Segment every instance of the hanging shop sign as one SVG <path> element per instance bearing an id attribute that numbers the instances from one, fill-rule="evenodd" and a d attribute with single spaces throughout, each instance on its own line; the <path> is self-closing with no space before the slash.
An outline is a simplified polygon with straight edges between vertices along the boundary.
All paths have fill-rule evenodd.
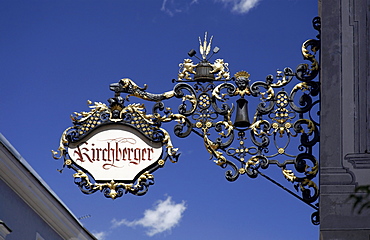
<path id="1" fill-rule="evenodd" d="M 123 98 L 116 94 L 114 98 L 109 99 L 109 105 L 99 102 L 88 101 L 91 110 L 87 112 L 74 113 L 71 117 L 73 125 L 65 130 L 62 135 L 58 151 L 52 151 L 55 159 L 64 158 L 64 167 L 75 170 L 74 181 L 83 193 L 90 194 L 100 190 L 106 197 L 114 199 L 128 193 L 136 195 L 144 195 L 148 190 L 149 186 L 154 184 L 153 172 L 164 166 L 166 161 L 176 162 L 179 156 L 178 149 L 173 147 L 170 136 L 166 130 L 160 127 L 162 123 L 174 120 L 180 122 L 185 121 L 182 114 L 173 114 L 167 111 L 164 115 L 158 112 L 161 107 L 160 103 L 154 103 L 155 114 L 147 114 L 144 104 L 130 104 L 125 106 Z M 124 88 L 127 79 L 121 81 L 120 85 L 111 84 L 111 90 Z M 172 97 L 176 95 L 173 91 L 160 98 Z M 157 95 L 147 95 L 154 102 Z"/>
<path id="2" fill-rule="evenodd" d="M 75 170 L 74 178 L 81 191 L 87 194 L 102 190 L 106 197 L 115 198 L 127 193 L 143 195 L 154 182 L 153 172 L 164 166 L 167 160 L 174 162 L 178 161 L 179 154 L 172 144 L 170 136 L 166 130 L 161 127 L 163 123 L 176 121 L 173 132 L 177 137 L 184 138 L 193 133 L 202 139 L 204 146 L 214 163 L 225 170 L 225 178 L 229 181 L 235 181 L 242 175 L 252 178 L 262 176 L 309 205 L 317 211 L 311 216 L 314 224 L 319 224 L 318 206 L 313 203 L 318 202 L 319 190 L 314 180 L 318 174 L 319 162 L 314 155 L 319 144 L 319 103 L 320 83 L 317 78 L 319 71 L 319 63 L 315 57 L 320 48 L 320 39 L 310 39 L 304 42 L 301 49 L 303 58 L 311 63 L 299 64 L 295 71 L 288 67 L 277 71 L 275 76 L 270 74 L 262 81 L 253 81 L 247 71 L 240 71 L 231 76 L 227 63 L 222 59 L 217 59 L 212 63 L 208 60 L 220 50 L 216 46 L 211 53 L 212 36 L 208 42 L 206 33 L 203 43 L 199 38 L 200 45 L 199 50 L 201 59 L 193 49 L 187 54 L 201 61 L 195 64 L 189 57 L 179 64 L 179 72 L 173 90 L 159 94 L 147 93 L 147 86 L 140 87 L 132 80 L 125 78 L 109 85 L 114 94 L 108 101 L 108 105 L 98 102 L 89 102 L 90 112 L 73 113 L 72 118 L 73 126 L 63 132 L 58 151 L 52 153 L 56 159 L 64 158 L 64 166 Z M 285 179 L 292 183 L 294 188 L 301 196 L 289 190 L 262 172 L 270 166 L 278 167 Z M 129 97 L 135 97 L 146 103 L 147 107 L 151 105 L 151 111 L 143 104 L 127 104 Z M 163 102 L 170 99 L 181 101 L 174 110 Z M 319 17 L 313 20 L 315 29 L 320 30 Z"/>

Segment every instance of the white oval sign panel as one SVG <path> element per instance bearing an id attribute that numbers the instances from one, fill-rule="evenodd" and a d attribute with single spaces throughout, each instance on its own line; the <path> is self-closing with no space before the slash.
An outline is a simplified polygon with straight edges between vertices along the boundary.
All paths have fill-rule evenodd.
<path id="1" fill-rule="evenodd" d="M 151 141 L 138 131 L 131 127 L 119 124 L 112 124 L 98 128 L 87 137 L 77 143 L 71 143 L 68 149 L 68 153 L 71 159 L 78 165 L 90 173 L 96 181 L 109 181 L 113 180 L 128 181 L 134 181 L 138 174 L 151 165 L 156 163 L 162 156 L 162 143 Z"/>

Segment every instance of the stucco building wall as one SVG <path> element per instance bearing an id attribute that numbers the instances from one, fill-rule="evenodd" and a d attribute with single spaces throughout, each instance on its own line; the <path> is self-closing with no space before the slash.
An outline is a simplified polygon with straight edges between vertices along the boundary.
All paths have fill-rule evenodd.
<path id="1" fill-rule="evenodd" d="M 321 18 L 321 82 L 321 104 L 320 121 L 321 125 L 320 150 L 320 238 L 325 240 L 330 239 L 369 239 L 370 233 L 370 212 L 363 211 L 361 215 L 352 210 L 353 201 L 348 201 L 349 196 L 354 192 L 356 186 L 363 185 L 370 185 L 370 78 L 369 68 L 370 40 L 369 36 L 370 22 L 370 0 L 321 0 L 318 5 Z"/>

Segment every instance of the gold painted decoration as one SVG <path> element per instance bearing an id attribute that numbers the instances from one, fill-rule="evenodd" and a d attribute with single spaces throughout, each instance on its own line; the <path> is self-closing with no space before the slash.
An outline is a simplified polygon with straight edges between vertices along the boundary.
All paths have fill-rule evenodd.
<path id="1" fill-rule="evenodd" d="M 197 65 L 195 65 L 191 59 L 185 59 L 184 62 L 179 64 L 180 70 L 179 69 L 178 80 L 180 81 L 183 79 L 189 80 L 193 80 L 192 79 L 190 74 L 196 74 L 195 69 Z"/>
<path id="2" fill-rule="evenodd" d="M 216 59 L 214 63 L 212 65 L 211 63 L 212 69 L 210 72 L 211 73 L 217 73 L 215 80 L 226 79 L 224 80 L 229 80 L 230 78 L 230 74 L 228 68 L 228 63 L 225 63 L 223 59 Z"/>

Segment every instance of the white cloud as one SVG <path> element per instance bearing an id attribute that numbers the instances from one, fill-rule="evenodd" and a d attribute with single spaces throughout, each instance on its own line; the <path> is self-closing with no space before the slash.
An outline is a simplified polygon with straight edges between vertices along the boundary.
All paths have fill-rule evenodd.
<path id="1" fill-rule="evenodd" d="M 177 13 L 185 12 L 188 11 L 191 5 L 198 3 L 198 0 L 185 1 L 171 0 L 163 0 L 161 8 L 161 12 L 162 11 L 166 13 L 172 17 L 173 16 Z"/>
<path id="2" fill-rule="evenodd" d="M 174 16 L 175 13 L 181 12 L 181 9 L 178 9 L 175 4 L 175 1 L 173 0 L 163 0 L 162 4 L 161 11 L 165 12 L 171 16 Z"/>
<path id="3" fill-rule="evenodd" d="M 165 12 L 166 13 L 172 17 L 173 16 L 177 13 L 187 12 L 192 5 L 194 4 L 198 4 L 200 0 L 191 0 L 185 1 L 181 0 L 163 0 L 162 2 L 161 11 Z M 221 2 L 228 6 L 231 5 L 231 11 L 237 13 L 244 14 L 246 13 L 253 8 L 256 7 L 261 0 L 213 0 L 216 2 Z"/>
<path id="4" fill-rule="evenodd" d="M 93 234 L 98 240 L 105 240 L 108 234 L 108 233 L 103 231 L 101 232 L 97 232 L 99 233 L 93 232 Z"/>
<path id="5" fill-rule="evenodd" d="M 146 232 L 148 236 L 153 236 L 156 234 L 164 232 L 170 230 L 174 227 L 178 225 L 181 219 L 186 208 L 185 202 L 177 203 L 173 202 L 169 195 L 165 201 L 159 200 L 155 205 L 153 209 L 145 210 L 144 215 L 140 220 L 129 221 L 125 219 L 118 221 L 116 219 L 112 219 L 113 227 L 118 227 L 124 225 L 130 227 L 141 226 L 148 229 Z"/>
<path id="6" fill-rule="evenodd" d="M 217 0 L 227 4 L 231 4 L 232 6 L 232 11 L 234 12 L 243 14 L 246 13 L 254 7 L 258 6 L 256 5 L 262 0 Z"/>

